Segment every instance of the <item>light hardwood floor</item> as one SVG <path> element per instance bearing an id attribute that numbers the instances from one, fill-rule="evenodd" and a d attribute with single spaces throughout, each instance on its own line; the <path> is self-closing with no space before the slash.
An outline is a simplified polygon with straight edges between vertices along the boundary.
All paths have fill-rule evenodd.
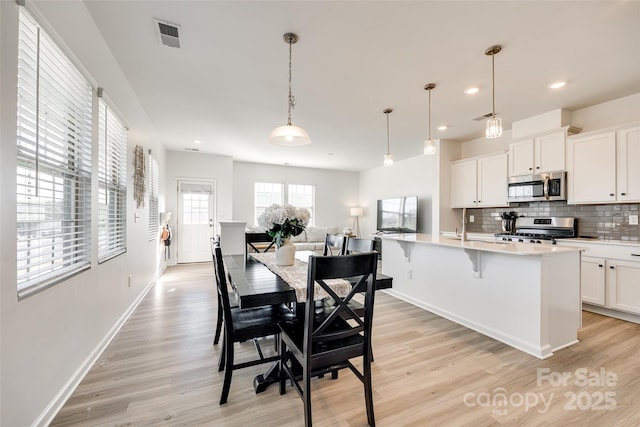
<path id="1" fill-rule="evenodd" d="M 640 426 L 640 325 L 585 312 L 578 344 L 559 351 L 548 360 L 540 360 L 473 331 L 380 292 L 375 299 L 373 380 L 376 422 L 380 426 L 488 426 L 492 425 L 557 426 Z M 286 395 L 280 396 L 276 384 L 257 396 L 252 390 L 252 378 L 266 369 L 265 365 L 234 371 L 228 404 L 218 406 L 223 375 L 216 370 L 220 346 L 212 346 L 216 312 L 212 265 L 208 263 L 169 267 L 90 371 L 51 425 L 105 426 L 192 425 L 232 426 L 303 426 L 303 405 L 296 392 L 289 387 Z M 313 417 L 317 426 L 362 426 L 367 424 L 361 383 L 346 369 L 338 380 L 314 379 L 312 385 Z M 256 352 L 249 342 L 238 347 L 237 359 L 254 357 Z M 262 348 L 273 352 L 272 341 L 265 341 Z"/>

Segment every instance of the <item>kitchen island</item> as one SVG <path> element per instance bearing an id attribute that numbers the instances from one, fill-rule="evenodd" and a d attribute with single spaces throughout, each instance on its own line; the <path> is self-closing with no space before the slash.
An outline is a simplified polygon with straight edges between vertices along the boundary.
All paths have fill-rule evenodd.
<path id="1" fill-rule="evenodd" d="M 386 292 L 392 295 L 542 359 L 552 356 L 554 351 L 578 343 L 577 332 L 581 325 L 580 269 L 581 248 L 523 243 L 503 243 L 480 241 L 470 241 L 424 234 L 390 234 L 381 236 L 383 241 L 382 273 L 394 277 L 394 289 Z"/>

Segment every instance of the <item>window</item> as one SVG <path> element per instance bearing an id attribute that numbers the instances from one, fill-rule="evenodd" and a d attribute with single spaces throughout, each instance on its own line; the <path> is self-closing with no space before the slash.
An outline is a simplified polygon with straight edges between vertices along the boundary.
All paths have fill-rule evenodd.
<path id="1" fill-rule="evenodd" d="M 284 185 L 277 183 L 262 183 L 256 182 L 254 186 L 254 203 L 255 215 L 254 219 L 256 226 L 258 223 L 258 218 L 265 210 L 265 209 L 273 204 L 284 204 Z"/>
<path id="2" fill-rule="evenodd" d="M 150 156 L 149 167 L 150 168 L 149 179 L 149 242 L 158 239 L 159 235 L 159 212 L 158 195 L 159 191 L 158 187 L 159 183 L 159 169 L 158 162 L 152 157 Z"/>
<path id="3" fill-rule="evenodd" d="M 99 99 L 99 142 L 98 165 L 98 205 L 99 209 L 98 230 L 98 261 L 102 262 L 114 257 L 126 251 L 126 191 L 127 169 L 127 149 L 126 128 L 102 99 Z"/>
<path id="4" fill-rule="evenodd" d="M 20 8 L 19 24 L 17 126 L 17 289 L 19 298 L 30 295 L 90 267 L 91 261 L 91 159 L 92 89 L 86 79 L 24 8 Z"/>
<path id="5" fill-rule="evenodd" d="M 309 225 L 314 225 L 314 219 L 315 191 L 315 186 L 311 185 L 289 184 L 286 185 L 287 190 L 285 193 L 285 184 L 275 183 L 262 183 L 256 182 L 254 189 L 255 224 L 257 225 L 259 216 L 265 211 L 265 209 L 273 204 L 290 204 L 296 207 L 309 209 L 310 215 L 310 220 Z"/>
<path id="6" fill-rule="evenodd" d="M 309 225 L 313 225 L 314 221 L 314 193 L 315 187 L 311 185 L 288 184 L 288 203 L 298 208 L 306 208 L 310 213 L 310 218 Z"/>

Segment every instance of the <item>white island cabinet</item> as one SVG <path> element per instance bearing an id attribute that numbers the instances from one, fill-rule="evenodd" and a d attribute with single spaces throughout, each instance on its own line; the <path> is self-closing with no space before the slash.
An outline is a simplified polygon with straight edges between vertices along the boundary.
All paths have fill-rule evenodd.
<path id="1" fill-rule="evenodd" d="M 396 234 L 382 236 L 384 249 L 382 272 L 394 278 L 393 289 L 385 292 L 542 359 L 552 356 L 554 351 L 578 343 L 577 332 L 581 325 L 580 269 L 581 248 L 523 243 L 500 243 L 477 241 L 464 241 L 422 234 Z"/>

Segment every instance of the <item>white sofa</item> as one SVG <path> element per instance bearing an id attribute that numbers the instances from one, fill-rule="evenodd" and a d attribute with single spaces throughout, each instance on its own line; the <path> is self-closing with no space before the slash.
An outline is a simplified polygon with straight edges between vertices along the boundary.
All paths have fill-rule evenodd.
<path id="1" fill-rule="evenodd" d="M 315 251 L 324 249 L 325 234 L 339 234 L 340 230 L 338 226 L 320 227 L 309 226 L 299 235 L 291 238 L 291 242 L 295 244 L 297 250 L 311 250 Z M 264 229 L 255 226 L 247 227 L 247 232 L 264 232 Z"/>

